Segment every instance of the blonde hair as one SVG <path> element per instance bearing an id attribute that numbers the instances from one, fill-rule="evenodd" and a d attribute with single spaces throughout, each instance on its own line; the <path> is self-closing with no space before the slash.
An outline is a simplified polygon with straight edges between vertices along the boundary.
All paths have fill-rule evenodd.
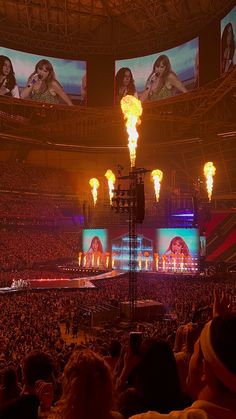
<path id="1" fill-rule="evenodd" d="M 111 417 L 111 411 L 113 400 L 113 390 L 111 373 L 108 365 L 103 358 L 94 352 L 86 348 L 82 348 L 73 352 L 65 368 L 63 380 L 63 392 L 59 401 L 54 409 L 50 418 L 71 419 L 98 419 L 105 419 Z"/>

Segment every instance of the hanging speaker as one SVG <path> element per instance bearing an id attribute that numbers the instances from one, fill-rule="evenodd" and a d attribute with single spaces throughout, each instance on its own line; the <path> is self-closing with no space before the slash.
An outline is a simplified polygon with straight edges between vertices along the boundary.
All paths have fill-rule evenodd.
<path id="1" fill-rule="evenodd" d="M 84 225 L 86 227 L 88 227 L 90 223 L 90 207 L 87 201 L 84 201 L 83 204 L 83 209 Z"/>

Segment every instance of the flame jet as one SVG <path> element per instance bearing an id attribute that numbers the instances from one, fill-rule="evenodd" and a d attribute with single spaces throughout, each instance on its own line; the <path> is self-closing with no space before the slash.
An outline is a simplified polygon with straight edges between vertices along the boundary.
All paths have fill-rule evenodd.
<path id="1" fill-rule="evenodd" d="M 214 162 L 206 162 L 204 166 L 204 175 L 206 179 L 206 185 L 208 196 L 209 201 L 211 201 L 213 186 L 213 176 L 215 175 L 216 169 L 213 163 Z"/>
<path id="2" fill-rule="evenodd" d="M 121 102 L 121 107 L 124 117 L 126 121 L 126 126 L 128 134 L 128 148 L 129 148 L 131 168 L 135 167 L 136 155 L 137 141 L 139 136 L 136 127 L 136 125 L 141 123 L 140 117 L 142 114 L 142 105 L 140 100 L 135 97 L 131 95 L 127 95 L 122 98 Z"/>
<path id="3" fill-rule="evenodd" d="M 105 174 L 105 176 L 108 182 L 109 194 L 110 201 L 110 205 L 112 205 L 112 200 L 114 193 L 113 193 L 115 181 L 116 181 L 116 178 L 113 172 L 111 171 L 113 170 L 108 169 Z"/>
<path id="4" fill-rule="evenodd" d="M 92 189 L 91 192 L 93 197 L 94 205 L 95 207 L 97 200 L 98 192 L 98 188 L 100 184 L 98 180 L 99 179 L 93 178 L 92 177 L 89 181 L 89 185 L 90 185 Z"/>
<path id="5" fill-rule="evenodd" d="M 151 172 L 151 178 L 154 183 L 154 187 L 156 199 L 156 202 L 160 201 L 159 200 L 160 194 L 161 182 L 163 178 L 163 173 L 160 169 L 156 169 Z"/>

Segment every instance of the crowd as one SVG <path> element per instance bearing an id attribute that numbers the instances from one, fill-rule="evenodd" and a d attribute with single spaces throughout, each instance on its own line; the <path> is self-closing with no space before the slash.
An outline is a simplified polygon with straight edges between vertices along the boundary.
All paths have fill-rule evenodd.
<path id="1" fill-rule="evenodd" d="M 236 368 L 235 357 L 236 345 L 236 318 L 231 312 L 236 291 L 235 278 L 182 277 L 140 273 L 137 282 L 137 300 L 156 300 L 165 306 L 164 318 L 140 323 L 120 322 L 119 315 L 97 329 L 93 329 L 93 314 L 98 308 L 106 310 L 109 305 L 119 308 L 120 303 L 129 300 L 129 282 L 127 276 L 106 280 L 96 280 L 94 289 L 34 291 L 28 286 L 18 292 L 0 295 L 0 419 L 36 419 L 41 416 L 50 419 L 94 419 L 125 419 L 134 415 L 136 419 L 186 418 L 197 419 L 236 419 Z M 0 248 L 0 280 L 9 282 L 34 278 L 70 277 L 70 273 L 41 269 L 41 265 L 46 267 L 50 262 L 63 259 L 74 260 L 78 257 L 78 244 L 81 240 L 81 231 L 68 232 L 54 228 L 39 228 L 33 223 L 33 228 L 21 228 L 18 223 L 13 223 L 13 229 L 7 223 L 1 227 Z M 22 165 L 17 165 L 16 173 L 5 167 L 0 179 L 0 185 L 4 191 L 0 197 L 0 218 L 13 219 L 18 215 L 20 220 L 35 218 L 55 219 L 63 214 L 63 205 L 52 205 L 49 197 L 43 197 L 38 209 L 39 195 L 29 199 L 16 194 L 15 198 L 10 191 L 6 198 L 6 188 L 20 190 L 27 185 L 35 192 L 51 190 L 53 172 L 27 168 Z M 71 335 L 70 343 L 63 338 L 62 331 L 65 325 L 67 335 Z M 75 339 L 82 328 L 84 332 L 79 345 Z M 59 185 L 54 184 L 53 194 Z"/>
<path id="2" fill-rule="evenodd" d="M 72 176 L 66 172 L 61 170 L 35 167 L 20 163 L 12 163 L 0 162 L 0 227 L 1 231 L 0 244 L 0 264 L 1 268 L 0 279 L 5 280 L 5 272 L 16 271 L 20 272 L 32 269 L 35 265 L 62 259 L 77 259 L 81 233 L 79 228 L 77 219 L 81 214 L 81 209 L 76 194 L 72 194 L 75 190 Z M 72 231 L 70 235 L 66 234 L 65 229 L 69 226 Z M 74 227 L 76 231 L 72 232 Z M 25 276 L 25 272 L 21 274 Z"/>
<path id="3" fill-rule="evenodd" d="M 46 231 L 18 230 L 16 231 L 12 230 L 8 231 L 2 229 L 1 234 L 0 247 L 2 251 L 0 255 L 0 262 L 2 271 L 11 270 L 31 269 L 34 266 L 40 263 L 42 264 L 51 261 L 64 258 L 67 259 L 76 259 L 78 255 L 78 242 L 76 247 L 74 247 L 75 243 L 74 239 L 70 242 L 65 242 L 63 239 L 63 233 L 52 231 Z M 77 236 L 79 239 L 79 232 Z"/>
<path id="4" fill-rule="evenodd" d="M 62 216 L 61 212 L 57 205 L 57 203 L 52 201 L 52 199 L 44 197 L 27 197 L 20 195 L 12 195 L 0 194 L 0 218 L 5 218 L 5 224 L 8 218 L 15 219 L 15 223 L 17 224 L 17 217 L 20 221 L 25 218 L 30 218 L 36 220 L 40 218 L 58 218 Z"/>
<path id="5" fill-rule="evenodd" d="M 75 180 L 72 175 L 64 170 L 60 170 L 58 169 L 33 166 L 18 162 L 12 163 L 0 161 L 0 190 L 7 190 L 11 191 L 14 190 L 21 191 L 42 192 L 50 194 L 58 193 L 67 194 L 73 194 L 75 190 Z"/>
<path id="6" fill-rule="evenodd" d="M 154 299 L 164 303 L 166 312 L 166 318 L 148 323 L 140 323 L 128 326 L 126 331 L 113 322 L 98 334 L 93 336 L 88 328 L 79 347 L 74 343 L 69 344 L 62 338 L 60 324 L 66 323 L 67 333 L 77 334 L 78 330 L 86 326 L 89 313 L 93 308 L 108 302 L 112 304 L 128 299 L 128 278 L 96 281 L 96 290 L 88 290 L 35 292 L 29 289 L 22 292 L 0 296 L 0 308 L 1 312 L 0 329 L 1 352 L 0 357 L 0 405 L 5 406 L 5 410 L 0 408 L 0 418 L 18 417 L 27 406 L 32 410 L 28 418 L 38 418 L 35 408 L 41 402 L 41 410 L 46 410 L 49 417 L 64 418 L 80 417 L 77 411 L 80 407 L 80 396 L 87 409 L 87 399 L 96 398 L 91 390 L 102 373 L 102 387 L 108 379 L 109 386 L 115 386 L 117 396 L 116 403 L 112 406 L 112 398 L 109 392 L 109 411 L 114 408 L 125 417 L 150 410 L 166 413 L 173 409 L 182 409 L 189 405 L 193 399 L 185 384 L 189 362 L 193 351 L 193 344 L 201 332 L 204 323 L 218 310 L 219 314 L 228 309 L 236 288 L 234 279 L 219 279 L 214 282 L 205 278 L 178 278 L 158 279 L 154 276 L 150 278 L 140 277 L 138 281 L 138 299 Z M 53 380 L 42 373 L 29 370 L 29 376 L 34 373 L 34 380 L 29 392 L 35 399 L 23 404 L 16 416 L 11 416 L 11 409 L 15 408 L 13 402 L 7 407 L 4 397 L 10 397 L 7 391 L 3 396 L 3 390 L 8 384 L 4 374 L 10 369 L 15 378 L 18 390 L 24 394 L 25 376 L 21 373 L 30 358 L 44 357 L 46 353 L 53 361 L 48 362 L 48 367 L 54 375 Z M 143 343 L 139 347 L 132 345 L 132 354 L 129 338 L 130 327 L 142 334 Z M 75 391 L 74 400 L 76 411 L 67 415 L 63 409 L 69 409 L 64 391 Z M 73 375 L 72 370 L 80 375 L 79 370 L 84 378 L 81 383 L 79 378 L 74 384 L 72 378 L 65 384 L 66 376 Z M 221 302 L 217 293 L 212 307 L 213 288 L 223 292 L 223 298 Z M 56 406 L 48 413 L 51 404 Z M 101 399 L 97 406 L 102 409 Z M 111 372 L 114 380 L 109 382 Z M 83 393 L 79 390 L 83 384 Z M 24 397 L 17 394 L 18 399 Z M 97 376 L 96 367 L 100 372 Z M 202 310 L 207 314 L 202 316 Z"/>

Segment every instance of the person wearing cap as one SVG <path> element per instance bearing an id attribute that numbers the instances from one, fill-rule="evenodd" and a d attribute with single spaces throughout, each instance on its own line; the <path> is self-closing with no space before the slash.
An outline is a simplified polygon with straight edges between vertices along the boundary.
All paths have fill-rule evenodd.
<path id="1" fill-rule="evenodd" d="M 222 309 L 223 304 L 225 304 L 225 298 L 222 299 L 221 306 L 215 295 L 213 313 L 217 316 L 205 325 L 198 340 L 196 341 L 193 354 L 190 361 L 187 382 L 189 391 L 194 401 L 191 406 L 181 411 L 173 411 L 167 414 L 160 414 L 157 412 L 149 412 L 133 416 L 132 419 L 236 419 L 236 313 L 228 314 L 220 313 L 220 309 L 216 314 L 216 307 Z"/>

